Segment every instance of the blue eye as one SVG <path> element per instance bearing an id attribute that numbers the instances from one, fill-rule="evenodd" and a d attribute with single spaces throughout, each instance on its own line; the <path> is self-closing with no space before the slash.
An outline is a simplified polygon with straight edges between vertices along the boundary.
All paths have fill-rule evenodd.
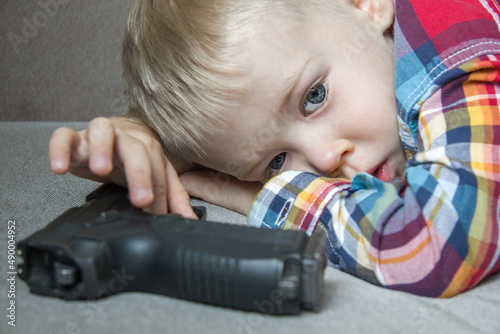
<path id="1" fill-rule="evenodd" d="M 306 117 L 310 116 L 310 115 L 318 110 L 323 106 L 327 99 L 328 92 L 324 82 L 319 82 L 314 86 L 310 89 L 304 97 L 301 104 L 301 113 Z"/>
<path id="2" fill-rule="evenodd" d="M 271 175 L 273 175 L 277 173 L 283 166 L 285 162 L 286 158 L 286 153 L 281 153 L 275 157 L 271 162 L 269 166 L 270 172 L 271 170 Z"/>

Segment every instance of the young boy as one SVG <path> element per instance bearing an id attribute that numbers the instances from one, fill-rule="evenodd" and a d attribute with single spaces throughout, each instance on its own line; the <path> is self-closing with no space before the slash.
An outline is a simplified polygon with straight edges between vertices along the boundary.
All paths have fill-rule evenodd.
<path id="1" fill-rule="evenodd" d="M 250 209 L 250 225 L 274 228 L 324 229 L 328 232 L 327 255 L 333 266 L 376 284 L 424 296 L 449 297 L 470 289 L 500 269 L 500 110 L 500 10 L 495 0 L 437 1 L 412 0 L 204 1 L 135 0 L 132 5 L 124 47 L 124 65 L 130 109 L 125 118 L 93 120 L 85 131 L 78 132 L 65 128 L 55 131 L 49 145 L 52 169 L 58 174 L 71 170 L 75 175 L 128 185 L 133 204 L 155 213 L 174 212 L 193 217 L 187 193 L 245 213 L 256 193 L 265 185 Z M 218 187 L 213 187 L 215 174 L 219 177 Z"/>

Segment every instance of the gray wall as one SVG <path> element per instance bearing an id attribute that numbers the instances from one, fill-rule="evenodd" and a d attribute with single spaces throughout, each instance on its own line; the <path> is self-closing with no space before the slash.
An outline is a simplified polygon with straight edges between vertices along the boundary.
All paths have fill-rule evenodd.
<path id="1" fill-rule="evenodd" d="M 122 37 L 127 15 L 129 0 L 0 0 L 0 121 L 87 121 L 99 115 L 117 115 L 124 111 L 123 87 L 121 76 L 120 51 Z"/>

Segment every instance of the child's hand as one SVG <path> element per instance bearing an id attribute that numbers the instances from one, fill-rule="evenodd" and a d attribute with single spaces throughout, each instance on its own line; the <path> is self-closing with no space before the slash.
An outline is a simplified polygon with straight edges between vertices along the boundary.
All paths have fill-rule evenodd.
<path id="1" fill-rule="evenodd" d="M 180 175 L 181 180 L 190 195 L 194 196 L 206 201 L 229 209 L 245 215 L 249 213 L 253 201 L 258 193 L 262 188 L 262 183 L 254 182 L 241 181 L 232 176 L 211 170 L 199 171 L 191 171 Z"/>
<path id="2" fill-rule="evenodd" d="M 166 156 L 158 139 L 152 130 L 127 118 L 120 117 L 115 119 L 97 118 L 91 121 L 86 129 L 78 132 L 72 129 L 64 127 L 58 129 L 53 133 L 49 143 L 49 156 L 51 168 L 55 174 L 63 174 L 69 171 L 77 176 L 101 182 L 111 182 L 124 186 L 128 186 L 130 199 L 133 205 L 155 214 L 176 213 L 191 218 L 197 218 L 190 205 L 188 193 L 180 181 L 173 164 Z"/>

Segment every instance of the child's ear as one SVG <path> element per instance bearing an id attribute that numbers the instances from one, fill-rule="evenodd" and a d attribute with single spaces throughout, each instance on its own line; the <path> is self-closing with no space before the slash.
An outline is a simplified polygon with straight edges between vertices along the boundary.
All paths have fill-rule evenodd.
<path id="1" fill-rule="evenodd" d="M 379 24 L 384 31 L 388 29 L 392 26 L 394 19 L 394 5 L 393 0 L 352 0 L 356 8 L 367 13 L 371 18 L 375 22 Z"/>

